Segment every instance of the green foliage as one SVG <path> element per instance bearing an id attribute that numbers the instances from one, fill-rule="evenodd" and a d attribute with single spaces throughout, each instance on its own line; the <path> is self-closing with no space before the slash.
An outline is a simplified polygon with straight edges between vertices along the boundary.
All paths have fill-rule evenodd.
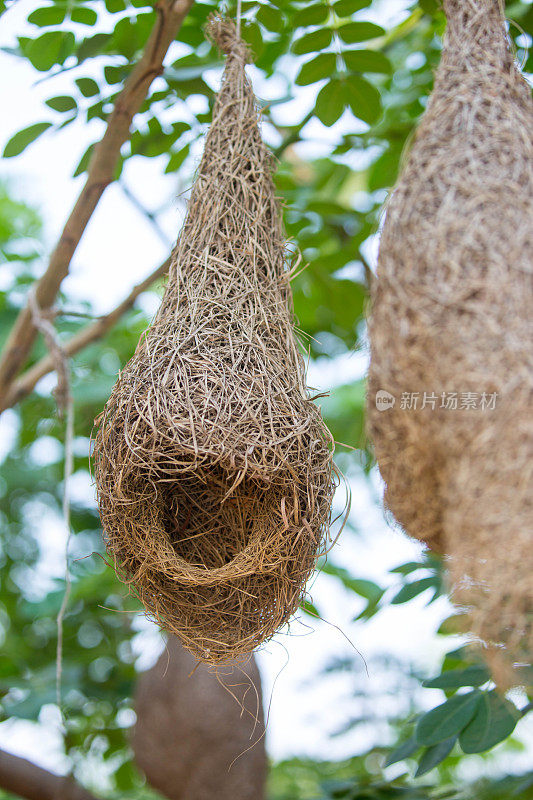
<path id="1" fill-rule="evenodd" d="M 459 733 L 469 724 L 476 712 L 482 696 L 478 690 L 474 690 L 467 693 L 455 695 L 422 716 L 417 725 L 415 734 L 417 742 L 421 745 L 431 746 L 442 742 Z"/>
<path id="2" fill-rule="evenodd" d="M 385 760 L 385 767 L 416 757 L 417 765 L 415 777 L 424 775 L 446 760 L 453 751 L 466 754 L 486 752 L 512 734 L 519 719 L 531 709 L 527 705 L 523 711 L 491 687 L 491 677 L 487 666 L 479 660 L 479 654 L 464 648 L 460 648 L 447 654 L 443 661 L 441 674 L 434 678 L 422 681 L 423 687 L 444 690 L 447 696 L 444 702 L 417 717 L 415 731 L 389 752 Z M 434 592 L 426 602 L 431 603 L 444 593 L 442 560 L 434 554 L 426 553 L 419 562 L 409 562 L 392 569 L 391 576 L 399 576 L 404 586 L 398 591 L 396 586 L 388 590 L 368 580 L 356 578 L 347 570 L 326 561 L 320 568 L 323 572 L 340 580 L 345 588 L 366 600 L 366 605 L 356 620 L 369 619 L 387 606 L 407 603 L 430 589 Z M 413 575 L 426 572 L 427 577 L 412 580 Z"/>
<path id="3" fill-rule="evenodd" d="M 34 124 L 26 128 L 21 130 L 10 139 L 6 145 L 3 153 L 3 157 L 8 158 L 16 156 L 23 152 L 26 147 L 34 141 L 45 131 L 51 126 L 51 122 L 43 122 Z"/>
<path id="4" fill-rule="evenodd" d="M 356 117 L 370 124 L 376 122 L 380 115 L 381 105 L 379 92 L 373 85 L 363 78 L 357 75 L 349 75 L 345 77 L 333 78 L 319 92 L 315 108 L 316 115 L 325 126 L 331 126 L 339 119 L 346 107 L 350 108 Z"/>
<path id="5" fill-rule="evenodd" d="M 420 777 L 431 771 L 443 761 L 446 759 L 453 749 L 458 737 L 454 735 L 449 738 L 426 748 L 420 758 L 416 772 L 415 777 Z"/>
<path id="6" fill-rule="evenodd" d="M 308 61 L 306 61 L 302 66 L 295 81 L 297 85 L 307 85 L 330 77 L 335 72 L 337 60 L 335 53 L 322 53 Z"/>
<path id="7" fill-rule="evenodd" d="M 520 711 L 517 706 L 494 689 L 490 689 L 490 674 L 485 664 L 468 662 L 472 655 L 461 648 L 448 654 L 443 663 L 444 671 L 437 678 L 422 682 L 425 687 L 444 689 L 449 695 L 443 703 L 418 717 L 414 733 L 410 737 L 390 753 L 386 763 L 390 765 L 412 757 L 424 747 L 418 761 L 417 777 L 426 773 L 446 759 L 457 743 L 464 754 L 486 752 L 499 743 L 507 739 L 513 732 L 519 719 L 530 709 Z M 455 692 L 467 687 L 477 687 L 465 692 Z M 489 683 L 489 688 L 482 690 L 477 688 Z M 457 668 L 457 663 L 468 664 Z"/>
<path id="8" fill-rule="evenodd" d="M 419 781 L 413 786 L 404 774 L 394 780 L 386 780 L 377 764 L 379 757 L 377 751 L 371 751 L 364 761 L 356 758 L 340 762 L 314 761 L 297 758 L 274 765 L 270 772 L 268 800 L 503 800 L 533 800 L 533 772 L 497 779 L 483 779 L 468 783 L 459 789 L 447 783 L 439 785 Z"/>
<path id="9" fill-rule="evenodd" d="M 485 752 L 512 734 L 520 715 L 515 705 L 503 697 L 495 690 L 483 694 L 473 717 L 460 733 L 459 740 L 462 750 L 466 753 L 476 753 Z"/>
<path id="10" fill-rule="evenodd" d="M 471 686 L 478 687 L 488 682 L 490 678 L 490 674 L 487 668 L 484 664 L 472 664 L 464 668 L 448 670 L 436 678 L 424 681 L 424 686 L 428 688 L 454 689 L 466 686 Z"/>
<path id="11" fill-rule="evenodd" d="M 404 776 L 392 781 L 384 780 L 381 772 L 376 765 L 377 753 L 370 753 L 365 761 L 356 758 L 342 762 L 320 762 L 296 759 L 276 764 L 270 773 L 269 800 L 335 800 L 343 798 L 349 800 L 430 800 L 439 796 L 432 787 L 426 786 L 414 787 L 407 782 Z M 370 769 L 366 766 L 369 762 L 374 766 Z"/>

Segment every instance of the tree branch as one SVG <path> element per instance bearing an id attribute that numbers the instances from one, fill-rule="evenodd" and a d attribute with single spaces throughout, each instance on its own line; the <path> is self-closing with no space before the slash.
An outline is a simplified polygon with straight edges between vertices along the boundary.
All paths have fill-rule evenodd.
<path id="1" fill-rule="evenodd" d="M 66 356 L 70 357 L 79 352 L 93 342 L 103 337 L 117 323 L 121 316 L 133 306 L 136 299 L 158 279 L 163 277 L 168 271 L 170 263 L 170 257 L 141 282 L 135 286 L 127 297 L 112 311 L 83 328 L 69 340 L 61 346 Z M 29 369 L 16 381 L 12 385 L 4 398 L 0 403 L 0 413 L 4 410 L 13 406 L 30 393 L 41 378 L 56 369 L 49 353 Z"/>
<path id="2" fill-rule="evenodd" d="M 27 800 L 78 800 L 97 800 L 94 796 L 86 790 L 71 777 L 58 775 L 40 767 L 21 757 L 0 750 L 0 787 L 7 792 L 11 792 Z"/>
<path id="3" fill-rule="evenodd" d="M 70 262 L 88 223 L 106 187 L 113 182 L 115 169 L 119 159 L 121 147 L 129 138 L 132 119 L 141 106 L 155 77 L 163 73 L 163 60 L 194 0 L 160 0 L 154 5 L 158 15 L 142 56 L 128 77 L 109 117 L 105 133 L 95 149 L 89 165 L 87 179 L 52 254 L 46 272 L 35 284 L 35 295 L 39 307 L 45 309 L 52 305 L 59 290 L 61 283 L 68 273 Z M 20 369 L 28 356 L 36 336 L 36 331 L 30 310 L 27 305 L 19 314 L 4 348 L 0 361 L 0 405 Z"/>

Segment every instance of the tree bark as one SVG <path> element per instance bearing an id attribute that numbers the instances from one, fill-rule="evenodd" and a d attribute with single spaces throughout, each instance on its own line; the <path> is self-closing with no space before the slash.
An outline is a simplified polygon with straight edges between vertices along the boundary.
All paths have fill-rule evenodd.
<path id="1" fill-rule="evenodd" d="M 97 800 L 94 796 L 77 783 L 73 778 L 58 775 L 40 767 L 21 757 L 0 750 L 0 787 L 4 790 L 27 800 Z"/>

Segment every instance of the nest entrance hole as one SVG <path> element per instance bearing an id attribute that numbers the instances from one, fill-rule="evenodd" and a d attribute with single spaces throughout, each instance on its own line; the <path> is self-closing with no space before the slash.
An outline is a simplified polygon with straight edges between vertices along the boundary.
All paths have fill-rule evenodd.
<path id="1" fill-rule="evenodd" d="M 193 566 L 214 569 L 227 565 L 253 541 L 261 531 L 271 526 L 274 497 L 271 488 L 265 487 L 259 493 L 256 481 L 245 478 L 230 492 L 235 479 L 219 468 L 210 470 L 204 475 L 187 476 L 173 482 L 160 484 L 162 500 L 164 529 L 176 554 Z"/>

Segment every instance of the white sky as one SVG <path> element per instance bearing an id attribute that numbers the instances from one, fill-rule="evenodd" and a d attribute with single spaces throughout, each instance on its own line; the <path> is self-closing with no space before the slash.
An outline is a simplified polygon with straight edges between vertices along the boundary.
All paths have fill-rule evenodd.
<path id="1" fill-rule="evenodd" d="M 444 645 L 433 636 L 439 622 L 449 610 L 444 599 L 425 609 L 422 601 L 391 607 L 366 625 L 354 625 L 350 621 L 363 606 L 356 597 L 345 592 L 335 580 L 321 574 L 312 588 L 312 597 L 334 627 L 313 621 L 314 633 L 295 623 L 292 637 L 280 636 L 259 653 L 265 698 L 271 700 L 268 740 L 270 754 L 277 759 L 295 754 L 329 758 L 345 757 L 363 751 L 383 730 L 357 732 L 332 740 L 327 734 L 346 721 L 346 697 L 354 678 L 343 676 L 313 681 L 320 667 L 332 657 L 354 653 L 343 634 L 349 637 L 368 662 L 374 654 L 389 653 L 410 660 L 431 675 L 437 668 Z M 111 186 L 106 192 L 73 259 L 71 274 L 63 285 L 72 296 L 91 300 L 99 314 L 111 308 L 141 279 L 167 256 L 167 251 L 146 220 L 127 202 L 118 186 Z M 54 243 L 83 183 L 83 176 L 73 180 L 71 174 L 87 146 L 102 133 L 102 123 L 95 121 L 88 125 L 76 123 L 51 136 L 44 135 L 19 158 L 3 161 L 2 171 L 18 197 L 38 207 L 44 219 L 47 248 Z M 387 527 L 367 481 L 354 478 L 352 519 L 361 534 L 344 533 L 333 554 L 334 561 L 349 568 L 357 576 L 390 583 L 387 569 L 417 557 L 420 547 Z M 42 104 L 47 97 L 70 92 L 71 74 L 37 85 L 35 71 L 27 64 L 0 51 L 1 107 L 8 110 L 0 119 L 0 151 L 13 133 L 34 122 L 52 118 L 53 113 Z M 148 209 L 155 209 L 171 202 L 161 221 L 170 241 L 175 240 L 183 215 L 183 202 L 171 201 L 178 189 L 175 176 L 163 176 L 161 159 L 136 159 L 125 171 L 126 182 Z M 44 710 L 41 725 L 8 722 L 0 725 L 0 746 L 51 768 L 59 768 L 58 739 L 54 733 L 54 716 L 52 708 Z M 364 355 L 355 353 L 319 366 L 311 365 L 309 384 L 328 389 L 362 376 L 366 363 Z M 19 0 L 2 19 L 0 46 L 11 45 L 14 33 L 23 33 L 22 21 L 36 4 L 33 0 Z M 51 523 L 47 532 L 47 555 L 53 574 L 60 574 L 63 533 L 59 524 Z M 142 663 L 150 664 L 158 653 L 158 634 L 144 623 L 139 642 Z M 316 122 L 309 126 L 307 147 L 317 153 L 335 133 Z M 360 673 L 360 686 L 371 694 L 381 690 L 382 675 Z M 294 119 L 305 114 L 310 89 L 301 90 L 298 107 L 284 109 Z M 397 14 L 406 4 L 405 0 L 387 0 L 376 21 L 382 21 L 382 14 Z M 438 691 L 424 690 L 422 697 L 427 704 L 436 704 L 442 696 Z M 262 97 L 276 96 L 276 80 L 260 86 Z M 533 721 L 528 718 L 521 723 L 524 737 L 533 742 Z M 511 763 L 518 769 L 527 764 L 527 755 L 517 754 Z M 85 496 L 93 491 L 84 477 L 78 489 Z M 146 296 L 145 307 L 154 310 L 154 295 Z M 9 415 L 0 428 L 8 435 Z M 477 762 L 474 756 L 470 761 L 474 771 Z M 178 120 L 184 109 L 175 109 Z"/>

